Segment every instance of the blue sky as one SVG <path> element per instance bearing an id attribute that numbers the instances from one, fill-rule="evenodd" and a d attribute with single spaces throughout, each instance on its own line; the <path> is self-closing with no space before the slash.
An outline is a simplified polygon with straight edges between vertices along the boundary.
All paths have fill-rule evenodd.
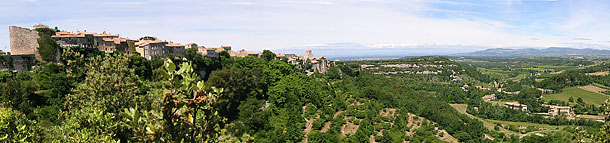
<path id="1" fill-rule="evenodd" d="M 530 1 L 510 0 L 479 0 L 475 1 L 429 0 L 202 0 L 198 1 L 180 0 L 165 1 L 153 0 L 107 0 L 101 1 L 79 0 L 0 0 L 0 26 L 6 29 L 0 31 L 0 50 L 9 51 L 8 26 L 13 25 L 30 27 L 34 24 L 41 23 L 69 31 L 86 30 L 92 32 L 107 32 L 119 34 L 123 37 L 136 38 L 147 35 L 155 36 L 164 40 L 185 43 L 194 42 L 207 47 L 217 47 L 221 45 L 232 45 L 235 50 L 242 49 L 253 51 L 268 49 L 279 51 L 303 51 L 307 47 L 329 52 L 323 54 L 341 55 L 341 51 L 358 50 L 362 53 L 374 53 L 376 49 L 398 49 L 402 52 L 430 49 L 430 54 L 448 52 L 459 52 L 493 48 L 549 47 L 554 46 L 582 48 L 610 49 L 610 2 L 581 0 L 576 1 L 550 0 L 534 0 Z"/>

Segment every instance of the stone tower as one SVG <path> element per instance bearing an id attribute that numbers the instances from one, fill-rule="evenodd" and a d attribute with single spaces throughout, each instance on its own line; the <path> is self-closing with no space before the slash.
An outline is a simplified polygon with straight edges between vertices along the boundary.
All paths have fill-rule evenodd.
<path id="1" fill-rule="evenodd" d="M 306 53 L 304 57 L 304 59 L 313 59 L 313 55 L 311 50 L 309 49 L 311 48 L 307 48 Z"/>
<path id="2" fill-rule="evenodd" d="M 15 26 L 9 26 L 9 35 L 11 54 L 14 55 L 23 55 L 34 54 L 36 58 L 36 60 L 42 60 L 37 48 L 39 47 L 38 43 L 37 39 L 38 41 L 39 36 L 37 31 Z"/>

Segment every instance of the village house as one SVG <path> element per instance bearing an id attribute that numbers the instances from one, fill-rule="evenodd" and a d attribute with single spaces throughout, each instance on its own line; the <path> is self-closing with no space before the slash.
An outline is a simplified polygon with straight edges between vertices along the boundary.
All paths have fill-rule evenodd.
<path id="1" fill-rule="evenodd" d="M 195 43 L 187 43 L 189 44 L 185 44 L 185 49 L 195 48 L 199 48 L 199 46 Z"/>
<path id="2" fill-rule="evenodd" d="M 117 51 L 117 52 L 129 54 L 132 52 L 129 46 L 129 43 L 134 43 L 138 41 L 133 39 L 126 38 L 122 38 L 117 35 L 104 32 L 102 33 L 92 33 L 85 31 L 78 31 L 77 33 L 73 33 L 68 31 L 59 31 L 51 37 L 62 47 L 78 46 L 85 48 L 96 48 L 101 51 L 109 53 Z"/>
<path id="3" fill-rule="evenodd" d="M 235 57 L 236 55 L 237 54 L 233 51 L 231 46 L 225 45 L 221 45 L 221 47 L 216 49 L 215 53 L 216 52 L 217 53 L 221 53 L 222 51 L 226 51 L 229 55 L 231 57 Z"/>
<path id="4" fill-rule="evenodd" d="M 494 94 L 489 94 L 491 95 L 486 95 L 481 98 L 485 101 L 489 101 L 497 99 L 496 95 Z"/>
<path id="5" fill-rule="evenodd" d="M 515 95 L 520 93 L 520 91 L 509 92 L 503 91 L 502 90 L 503 93 L 511 95 Z"/>
<path id="6" fill-rule="evenodd" d="M 129 43 L 135 43 L 136 41 L 136 40 L 125 38 L 103 38 L 103 42 L 104 41 L 100 46 L 99 44 L 98 48 L 100 51 L 111 52 L 117 51 L 121 53 L 124 53 L 131 54 L 131 50 L 129 46 Z"/>
<path id="7" fill-rule="evenodd" d="M 167 44 L 167 42 L 160 40 L 142 40 L 134 44 L 138 47 L 136 47 L 136 51 L 143 57 L 150 60 L 154 55 L 163 57 L 164 55 L 163 49 L 165 48 L 165 44 Z"/>
<path id="8" fill-rule="evenodd" d="M 490 88 L 486 88 L 481 86 L 475 86 L 475 88 L 483 90 L 492 90 Z"/>
<path id="9" fill-rule="evenodd" d="M 325 57 L 321 56 L 315 57 L 314 56 L 311 50 L 311 49 L 308 48 L 305 54 L 298 57 L 299 58 L 303 61 L 301 62 L 310 62 L 307 64 L 311 64 L 312 65 L 312 69 L 313 71 L 317 71 L 321 73 L 325 73 L 328 69 L 333 63 L 328 61 Z"/>
<path id="10" fill-rule="evenodd" d="M 563 114 L 570 116 L 574 115 L 573 114 L 571 107 L 567 106 L 563 106 L 549 105 L 542 104 L 542 106 L 550 107 L 549 108 L 548 115 L 555 116 Z"/>
<path id="11" fill-rule="evenodd" d="M 207 48 L 203 46 L 199 46 L 196 48 L 198 48 L 197 52 L 203 55 L 206 55 L 211 58 L 219 58 L 222 51 L 226 51 L 229 55 L 230 57 L 234 57 L 238 54 L 236 52 L 232 51 L 231 46 L 221 45 L 220 48 Z"/>
<path id="12" fill-rule="evenodd" d="M 240 50 L 236 53 L 236 57 L 243 57 L 250 56 L 257 57 L 261 57 L 261 54 L 256 52 L 252 52 L 246 51 L 243 49 L 241 50 Z"/>
<path id="13" fill-rule="evenodd" d="M 170 53 L 176 56 L 180 56 L 185 50 L 185 45 L 184 45 L 177 43 L 171 42 L 169 42 L 165 44 L 165 46 L 164 53 L 166 57 Z"/>
<path id="14" fill-rule="evenodd" d="M 160 40 L 142 40 L 134 44 L 138 47 L 136 47 L 136 51 L 143 57 L 144 57 L 151 60 L 152 56 L 166 57 L 170 54 L 172 54 L 176 56 L 180 56 L 185 49 L 185 46 L 181 44 L 177 43 L 164 41 Z"/>
<path id="15" fill-rule="evenodd" d="M 73 33 L 68 31 L 60 31 L 56 32 L 56 35 L 52 35 L 52 38 L 57 41 L 58 44 L 63 47 L 75 46 L 79 46 L 85 48 L 97 48 L 101 45 L 104 45 L 105 40 L 103 39 L 110 39 L 119 38 L 119 36 L 118 35 L 110 34 L 105 32 L 101 33 L 93 33 L 87 32 L 86 30 L 84 31 L 77 31 L 77 33 Z M 99 49 L 102 51 L 107 51 L 105 50 Z"/>
<path id="16" fill-rule="evenodd" d="M 542 94 L 549 93 L 551 93 L 555 90 L 548 89 L 538 88 L 536 88 L 542 92 Z"/>
<path id="17" fill-rule="evenodd" d="M 517 110 L 526 111 L 528 109 L 527 105 L 521 104 L 518 102 L 508 102 L 504 103 L 504 106 L 512 109 Z"/>
<path id="18" fill-rule="evenodd" d="M 205 54 L 203 54 L 209 56 L 207 57 L 215 58 L 219 58 L 220 56 L 218 52 L 216 52 L 217 50 L 217 48 L 208 48 L 205 50 Z"/>

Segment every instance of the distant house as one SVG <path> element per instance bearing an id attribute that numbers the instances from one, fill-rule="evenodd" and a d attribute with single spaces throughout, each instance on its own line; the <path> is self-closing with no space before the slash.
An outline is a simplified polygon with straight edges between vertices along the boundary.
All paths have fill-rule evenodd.
<path id="1" fill-rule="evenodd" d="M 512 95 L 515 95 L 520 93 L 520 91 L 509 92 L 503 91 L 501 92 Z"/>
<path id="2" fill-rule="evenodd" d="M 98 45 L 98 49 L 101 51 L 104 51 L 109 53 L 112 52 L 117 51 L 121 53 L 130 53 L 129 44 L 129 43 L 134 42 L 134 44 L 136 40 L 125 38 L 103 38 L 103 42 L 104 41 L 101 45 Z"/>
<path id="3" fill-rule="evenodd" d="M 204 55 L 208 55 L 206 56 L 213 58 L 218 58 L 220 57 L 219 52 L 215 52 L 217 51 L 217 48 L 206 48 Z"/>
<path id="4" fill-rule="evenodd" d="M 549 108 L 548 114 L 552 116 L 554 116 L 562 114 L 566 114 L 571 116 L 572 115 L 572 111 L 571 107 L 567 106 L 563 106 L 547 105 L 543 104 L 542 106 L 550 107 Z"/>
<path id="5" fill-rule="evenodd" d="M 165 44 L 165 48 L 164 51 L 165 56 L 170 53 L 177 56 L 182 55 L 182 54 L 185 50 L 185 45 L 184 45 L 177 43 L 169 42 Z"/>
<path id="6" fill-rule="evenodd" d="M 475 88 L 483 90 L 492 90 L 490 88 L 486 88 L 481 86 L 475 86 Z"/>
<path id="7" fill-rule="evenodd" d="M 299 57 L 295 54 L 285 54 L 285 57 L 289 59 L 293 59 Z"/>
<path id="8" fill-rule="evenodd" d="M 195 43 L 189 43 L 185 45 L 185 49 L 196 48 L 200 47 Z"/>
<path id="9" fill-rule="evenodd" d="M 226 51 L 229 55 L 231 57 L 235 57 L 236 55 L 237 54 L 233 51 L 231 46 L 225 45 L 221 45 L 221 47 L 220 48 L 216 48 L 216 52 L 215 50 L 216 53 L 221 53 L 222 51 Z"/>
<path id="10" fill-rule="evenodd" d="M 489 94 L 491 95 L 486 95 L 482 97 L 483 100 L 488 101 L 494 100 L 497 99 L 496 95 L 494 94 Z"/>
<path id="11" fill-rule="evenodd" d="M 503 104 L 505 105 L 504 106 L 515 110 L 519 110 L 526 111 L 528 109 L 527 105 L 523 104 L 518 103 L 520 102 L 507 102 Z"/>
<path id="12" fill-rule="evenodd" d="M 138 41 L 133 39 L 123 38 L 119 37 L 119 35 L 111 34 L 105 32 L 101 33 L 90 33 L 85 31 L 74 33 L 66 31 L 59 31 L 51 37 L 58 42 L 58 44 L 63 47 L 78 46 L 85 48 L 96 48 L 101 51 L 108 52 L 106 53 L 117 52 L 131 54 L 131 50 L 128 43 L 134 43 Z"/>
<path id="13" fill-rule="evenodd" d="M 539 90 L 544 94 L 547 93 L 552 93 L 554 90 L 549 89 L 537 88 Z"/>
<path id="14" fill-rule="evenodd" d="M 144 57 L 151 60 L 152 56 L 157 56 L 164 57 L 165 55 L 164 51 L 166 42 L 161 40 L 142 40 L 134 44 L 138 47 L 136 47 L 136 51 L 143 57 Z"/>
<path id="15" fill-rule="evenodd" d="M 242 50 L 240 50 L 236 53 L 236 57 L 245 57 L 247 56 L 260 57 L 260 53 L 254 52 L 245 51 L 243 48 Z"/>
<path id="16" fill-rule="evenodd" d="M 104 44 L 107 40 L 103 40 L 106 39 L 110 39 L 119 38 L 119 36 L 118 35 L 110 34 L 105 32 L 101 33 L 93 33 L 87 32 L 86 30 L 84 31 L 79 31 L 76 33 L 74 33 L 66 31 L 60 31 L 56 32 L 56 35 L 53 35 L 52 38 L 57 41 L 60 46 L 64 47 L 75 46 L 79 46 L 85 48 L 97 48 Z M 103 51 L 107 50 L 101 49 L 99 50 Z"/>

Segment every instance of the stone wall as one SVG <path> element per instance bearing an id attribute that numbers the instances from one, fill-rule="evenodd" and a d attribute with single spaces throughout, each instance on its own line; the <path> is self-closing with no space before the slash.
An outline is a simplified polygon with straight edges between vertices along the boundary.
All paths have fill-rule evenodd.
<path id="1" fill-rule="evenodd" d="M 37 62 L 34 54 L 29 54 L 27 55 L 0 55 L 0 70 L 10 70 L 25 71 L 29 71 L 36 63 Z"/>
<path id="2" fill-rule="evenodd" d="M 37 60 L 42 61 L 41 57 L 38 52 L 38 41 L 39 36 L 37 31 L 15 26 L 9 26 L 9 32 L 10 44 L 11 54 L 14 55 L 23 55 L 34 54 L 36 59 Z"/>

